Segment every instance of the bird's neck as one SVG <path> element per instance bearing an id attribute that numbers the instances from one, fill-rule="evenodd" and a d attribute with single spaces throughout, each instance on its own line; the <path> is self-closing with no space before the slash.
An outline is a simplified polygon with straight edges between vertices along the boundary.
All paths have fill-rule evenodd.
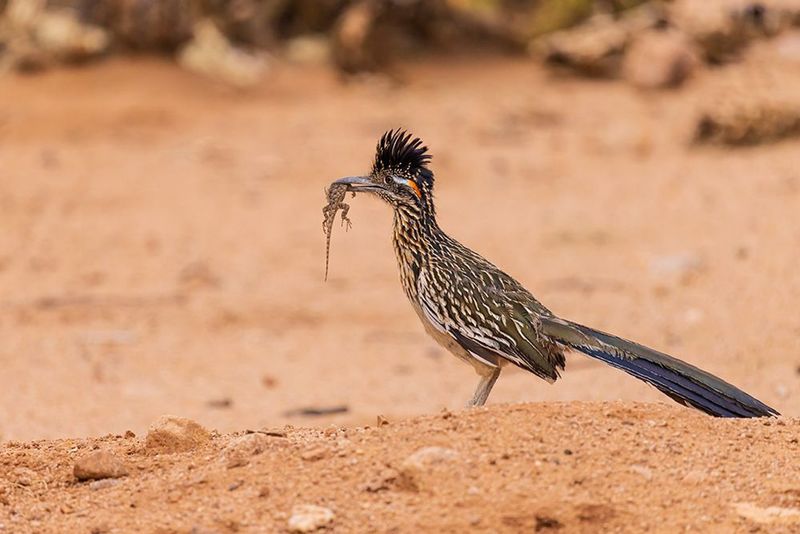
<path id="1" fill-rule="evenodd" d="M 397 261 L 400 269 L 401 281 L 408 296 L 413 299 L 416 293 L 417 280 L 428 264 L 429 259 L 432 253 L 432 248 L 443 242 L 447 237 L 438 225 L 433 212 L 415 212 L 403 207 L 399 207 L 394 210 L 393 242 Z"/>

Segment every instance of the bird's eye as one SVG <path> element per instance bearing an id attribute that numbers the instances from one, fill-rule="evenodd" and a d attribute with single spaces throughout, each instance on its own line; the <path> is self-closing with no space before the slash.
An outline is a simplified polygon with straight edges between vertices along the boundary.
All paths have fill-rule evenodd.
<path id="1" fill-rule="evenodd" d="M 392 176 L 390 175 L 386 175 L 384 179 L 384 181 L 386 185 L 390 185 L 394 183 L 394 180 Z"/>

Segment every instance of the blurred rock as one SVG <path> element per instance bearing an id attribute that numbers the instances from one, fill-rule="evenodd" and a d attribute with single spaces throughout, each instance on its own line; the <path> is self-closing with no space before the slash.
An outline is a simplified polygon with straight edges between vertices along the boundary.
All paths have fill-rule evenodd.
<path id="1" fill-rule="evenodd" d="M 117 478 L 127 475 L 128 471 L 124 463 L 112 453 L 105 451 L 99 450 L 91 453 L 77 460 L 74 465 L 73 472 L 74 476 L 78 481 L 93 480 L 98 480 L 110 478 Z"/>
<path id="2" fill-rule="evenodd" d="M 694 134 L 694 142 L 730 145 L 735 146 L 761 144 L 800 135 L 800 102 L 783 101 L 776 99 L 752 100 L 733 100 L 719 100 L 708 105 L 698 116 Z"/>
<path id="3" fill-rule="evenodd" d="M 702 271 L 704 267 L 704 262 L 700 256 L 691 252 L 683 252 L 675 254 L 659 256 L 651 260 L 650 265 L 650 269 L 653 274 L 661 278 L 668 278 L 677 279 L 683 282 L 687 281 L 691 276 Z"/>
<path id="4" fill-rule="evenodd" d="M 285 50 L 285 55 L 288 60 L 294 63 L 301 64 L 322 64 L 327 63 L 332 59 L 331 45 L 329 39 L 323 35 L 307 35 L 291 39 L 287 42 Z"/>
<path id="5" fill-rule="evenodd" d="M 378 14 L 379 4 L 365 0 L 354 3 L 347 7 L 341 15 L 338 20 L 332 34 L 333 56 L 338 66 L 345 72 L 355 72 L 363 70 L 374 70 L 383 61 L 376 55 L 381 49 L 370 46 L 370 41 Z"/>
<path id="6" fill-rule="evenodd" d="M 634 38 L 624 59 L 623 70 L 624 77 L 631 83 L 636 86 L 649 89 L 670 88 L 679 86 L 689 77 L 698 64 L 698 58 L 689 40 L 681 33 L 675 30 L 659 31 L 650 30 Z"/>
<path id="7" fill-rule="evenodd" d="M 185 68 L 217 80 L 239 87 L 246 87 L 254 85 L 259 82 L 266 71 L 266 63 L 263 58 L 246 52 L 233 46 L 211 20 L 203 19 L 196 23 L 194 27 L 193 37 L 179 53 L 178 62 Z"/>
<path id="8" fill-rule="evenodd" d="M 645 6 L 629 12 L 620 18 L 605 14 L 596 15 L 583 24 L 574 28 L 556 32 L 531 42 L 529 52 L 536 57 L 540 57 L 548 64 L 557 68 L 566 69 L 581 75 L 592 77 L 611 78 L 619 76 L 624 55 L 634 35 L 659 25 L 663 15 L 660 9 Z"/>
<path id="9" fill-rule="evenodd" d="M 82 22 L 74 11 L 66 9 L 45 9 L 46 3 L 41 0 L 11 0 L 0 16 L 0 70 L 11 68 L 24 71 L 37 70 L 62 61 L 76 61 L 88 59 L 105 53 L 108 48 L 110 40 L 108 34 L 101 28 Z"/>
<path id="10" fill-rule="evenodd" d="M 625 29 L 609 16 L 602 15 L 577 28 L 554 33 L 539 41 L 533 43 L 530 50 L 535 55 L 542 56 L 548 64 L 574 71 L 575 73 L 592 77 L 616 77 L 619 73 L 623 55 L 629 36 Z"/>
<path id="11" fill-rule="evenodd" d="M 510 14 L 517 11 L 505 3 L 498 11 L 490 4 L 484 4 L 481 9 L 471 3 L 458 0 L 414 0 L 377 2 L 372 0 L 354 0 L 346 4 L 330 32 L 332 55 L 335 64 L 345 73 L 371 72 L 388 69 L 393 58 L 415 56 L 426 51 L 453 51 L 463 54 L 471 50 L 522 51 L 526 41 L 514 28 L 513 20 L 519 20 Z M 502 16 L 508 7 L 508 16 Z"/>
<path id="12" fill-rule="evenodd" d="M 293 507 L 288 523 L 288 528 L 290 532 L 300 532 L 298 533 L 311 532 L 321 528 L 333 522 L 335 515 L 333 511 L 328 508 L 314 505 L 304 504 L 306 505 L 298 505 Z"/>
<path id="13" fill-rule="evenodd" d="M 235 0 L 222 2 L 218 1 L 202 3 L 204 9 L 203 16 L 211 17 L 222 33 L 233 42 L 245 44 L 249 46 L 264 47 L 274 45 L 278 38 L 277 34 L 282 19 L 297 1 L 287 0 Z"/>
<path id="14" fill-rule="evenodd" d="M 112 41 L 119 49 L 130 48 L 140 50 L 154 50 L 172 52 L 191 38 L 194 22 L 204 14 L 203 3 L 196 0 L 106 0 L 102 1 L 90 0 L 58 0 L 62 4 L 69 4 L 81 17 L 83 21 L 103 27 L 112 37 Z"/>
<path id="15" fill-rule="evenodd" d="M 146 437 L 145 446 L 148 451 L 162 453 L 171 453 L 189 451 L 204 445 L 210 441 L 210 433 L 202 426 L 191 420 L 173 416 L 164 416 L 151 426 Z"/>
<path id="16" fill-rule="evenodd" d="M 211 289 L 218 289 L 221 285 L 221 277 L 204 261 L 194 261 L 184 266 L 178 274 L 178 280 L 183 289 L 188 290 Z"/>
<path id="17" fill-rule="evenodd" d="M 746 45 L 755 39 L 775 35 L 789 24 L 783 9 L 774 9 L 768 4 L 756 1 L 732 0 L 707 0 L 703 2 L 697 2 L 690 0 L 677 0 L 668 7 L 670 21 L 690 38 L 695 43 L 704 59 L 711 63 L 723 63 L 737 58 Z"/>
<path id="18" fill-rule="evenodd" d="M 106 51 L 110 42 L 107 32 L 100 28 L 84 24 L 77 19 L 67 10 L 44 13 L 39 17 L 33 28 L 33 38 L 38 45 L 45 53 L 50 54 L 57 58 L 70 60 L 81 59 L 98 55 Z"/>
<path id="19" fill-rule="evenodd" d="M 792 31 L 777 39 L 774 43 L 775 51 L 778 57 L 788 62 L 800 67 L 800 32 L 796 31 Z"/>
<path id="20" fill-rule="evenodd" d="M 208 407 L 218 409 L 227 409 L 233 407 L 233 400 L 227 396 L 222 398 L 207 400 L 206 404 Z"/>

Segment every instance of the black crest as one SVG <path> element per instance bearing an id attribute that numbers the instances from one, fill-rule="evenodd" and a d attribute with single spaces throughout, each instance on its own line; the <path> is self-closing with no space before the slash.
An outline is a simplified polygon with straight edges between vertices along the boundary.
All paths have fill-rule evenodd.
<path id="1" fill-rule="evenodd" d="M 391 170 L 408 175 L 422 185 L 427 185 L 430 189 L 433 184 L 433 173 L 426 167 L 432 157 L 420 139 L 415 137 L 403 130 L 398 129 L 386 131 L 378 142 L 375 160 L 373 167 L 373 174 L 385 170 Z"/>

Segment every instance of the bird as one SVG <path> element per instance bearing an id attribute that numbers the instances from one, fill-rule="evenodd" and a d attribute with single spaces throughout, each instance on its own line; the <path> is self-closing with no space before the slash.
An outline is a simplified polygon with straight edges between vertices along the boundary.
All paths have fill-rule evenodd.
<path id="1" fill-rule="evenodd" d="M 426 332 L 439 344 L 457 357 L 473 366 L 480 379 L 467 407 L 483 407 L 504 365 L 513 364 L 551 383 L 555 382 L 565 368 L 565 353 L 576 351 L 603 362 L 651 385 L 675 401 L 713 416 L 742 418 L 778 416 L 778 412 L 750 395 L 712 374 L 672 356 L 626 339 L 558 317 L 542 304 L 516 280 L 483 257 L 460 243 L 443 231 L 437 222 L 433 191 L 435 180 L 430 165 L 432 156 L 421 140 L 402 129 L 392 129 L 380 136 L 370 174 L 340 178 L 333 183 L 346 185 L 349 192 L 377 196 L 393 209 L 393 244 L 403 289 Z"/>

